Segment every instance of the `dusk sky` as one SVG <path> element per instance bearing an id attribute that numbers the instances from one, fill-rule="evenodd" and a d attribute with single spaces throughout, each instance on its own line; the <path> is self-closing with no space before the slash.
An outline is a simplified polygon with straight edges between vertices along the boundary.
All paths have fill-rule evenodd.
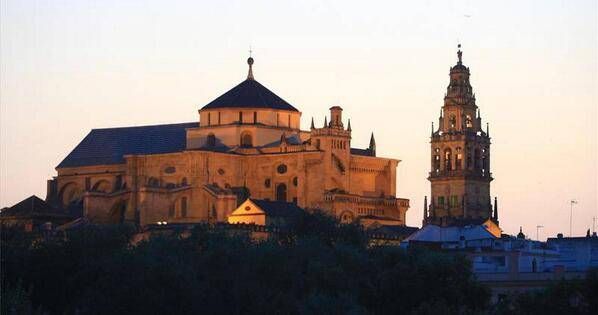
<path id="1" fill-rule="evenodd" d="M 311 117 L 321 126 L 330 106 L 342 105 L 344 118 L 351 118 L 353 132 L 352 147 L 365 148 L 373 130 L 379 156 L 401 159 L 397 174 L 397 196 L 412 200 L 406 224 L 421 227 L 424 195 L 430 195 L 430 183 L 426 180 L 430 165 L 430 123 L 437 123 L 448 81 L 449 68 L 457 62 L 457 43 L 463 44 L 463 63 L 470 67 L 472 84 L 484 122 L 490 125 L 493 182 L 490 195 L 499 197 L 499 223 L 505 233 L 516 234 L 521 226 L 527 235 L 536 239 L 536 226 L 541 224 L 540 239 L 569 231 L 570 199 L 578 200 L 573 210 L 573 234 L 583 236 L 598 213 L 597 189 L 598 9 L 596 1 L 133 1 L 48 1 L 2 0 L 0 10 L 0 126 L 0 207 L 9 206 L 33 194 L 45 199 L 46 181 L 56 175 L 55 166 L 94 128 L 198 121 L 198 109 L 246 78 L 249 46 L 253 49 L 255 79 L 302 111 L 302 129 L 308 129 Z"/>

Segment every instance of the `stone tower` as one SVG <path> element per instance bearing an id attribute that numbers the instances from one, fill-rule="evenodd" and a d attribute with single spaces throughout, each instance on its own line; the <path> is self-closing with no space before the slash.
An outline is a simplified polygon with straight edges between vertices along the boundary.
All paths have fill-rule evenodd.
<path id="1" fill-rule="evenodd" d="M 469 81 L 470 73 L 469 68 L 462 64 L 462 53 L 460 48 L 457 53 L 458 57 L 458 63 L 450 69 L 450 80 L 444 100 L 444 105 L 441 109 L 439 120 L 439 126 L 436 131 L 432 123 L 431 144 L 431 170 L 428 178 L 431 183 L 431 199 L 429 205 L 426 198 L 423 223 L 445 226 L 472 221 L 491 219 L 498 223 L 498 217 L 495 197 L 495 208 L 493 213 L 490 196 L 490 183 L 493 179 L 490 170 L 490 138 L 487 125 L 485 133 L 482 129 L 482 122 L 474 93 Z"/>

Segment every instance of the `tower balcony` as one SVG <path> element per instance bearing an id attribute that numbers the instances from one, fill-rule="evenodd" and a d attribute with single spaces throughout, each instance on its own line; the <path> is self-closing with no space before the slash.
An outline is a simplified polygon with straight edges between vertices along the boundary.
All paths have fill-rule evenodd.
<path id="1" fill-rule="evenodd" d="M 471 179 L 486 180 L 490 181 L 493 180 L 492 173 L 490 172 L 486 172 L 480 169 L 468 170 L 470 169 L 463 169 L 461 170 L 445 170 L 433 171 L 429 172 L 429 176 L 428 179 L 430 180 L 450 178 L 464 178 Z"/>

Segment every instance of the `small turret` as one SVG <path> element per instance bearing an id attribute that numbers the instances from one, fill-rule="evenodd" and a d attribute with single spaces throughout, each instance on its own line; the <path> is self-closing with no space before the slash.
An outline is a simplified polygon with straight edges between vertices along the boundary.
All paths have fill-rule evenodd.
<path id="1" fill-rule="evenodd" d="M 247 60 L 249 67 L 248 73 L 247 80 L 254 80 L 254 78 L 252 70 L 252 66 L 254 62 L 254 59 L 250 56 Z"/>
<path id="2" fill-rule="evenodd" d="M 376 141 L 375 143 L 374 133 L 372 132 L 369 146 L 368 150 L 369 150 L 372 156 L 376 156 Z"/>
<path id="3" fill-rule="evenodd" d="M 315 129 L 314 120 L 312 116 L 310 129 Z"/>
<path id="4" fill-rule="evenodd" d="M 324 124 L 323 128 L 327 128 L 328 126 L 327 116 L 325 116 Z"/>
<path id="5" fill-rule="evenodd" d="M 343 129 L 342 114 L 343 109 L 339 106 L 334 106 L 330 108 L 330 113 L 331 117 L 330 126 L 332 128 L 336 128 Z"/>
<path id="6" fill-rule="evenodd" d="M 426 218 L 427 220 L 428 214 L 428 207 L 427 196 L 425 196 L 424 199 L 424 206 L 423 219 L 425 223 Z"/>
<path id="7" fill-rule="evenodd" d="M 517 238 L 520 239 L 525 239 L 525 234 L 523 234 L 521 225 L 520 228 L 520 230 L 518 234 L 517 233 Z"/>

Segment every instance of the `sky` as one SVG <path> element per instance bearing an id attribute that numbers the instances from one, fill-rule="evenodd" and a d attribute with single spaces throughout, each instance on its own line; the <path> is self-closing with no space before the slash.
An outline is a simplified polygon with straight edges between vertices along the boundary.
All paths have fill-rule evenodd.
<path id="1" fill-rule="evenodd" d="M 456 63 L 456 45 L 461 42 L 464 62 L 471 69 L 471 81 L 484 122 L 490 122 L 492 170 L 491 196 L 498 196 L 501 229 L 515 235 L 521 226 L 527 235 L 535 240 L 539 224 L 539 239 L 569 232 L 570 199 L 577 199 L 572 218 L 574 235 L 583 235 L 598 215 L 597 159 L 598 43 L 597 1 L 204 1 L 59 1 L 1 0 L 0 13 L 0 207 L 9 206 L 33 194 L 45 198 L 47 180 L 56 175 L 55 166 L 94 128 L 198 121 L 198 109 L 246 78 L 248 49 L 252 47 L 256 79 L 302 111 L 302 129 L 308 129 L 312 116 L 320 126 L 332 105 L 342 105 L 345 118 L 351 118 L 354 147 L 367 147 L 371 131 L 375 133 L 378 156 L 401 159 L 397 174 L 397 196 L 412 200 L 406 224 L 421 226 L 424 196 L 429 195 L 430 123 L 437 120 L 448 81 L 449 68 Z"/>

